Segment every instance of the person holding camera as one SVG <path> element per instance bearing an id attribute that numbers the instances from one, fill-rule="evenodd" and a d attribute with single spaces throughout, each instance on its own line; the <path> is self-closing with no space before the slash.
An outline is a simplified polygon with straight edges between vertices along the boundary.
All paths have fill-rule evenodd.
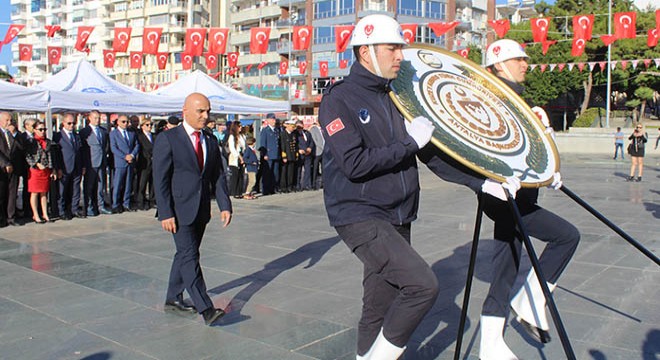
<path id="1" fill-rule="evenodd" d="M 631 142 L 628 147 L 628 152 L 632 160 L 630 174 L 626 181 L 635 181 L 640 182 L 642 178 L 643 168 L 643 163 L 645 143 L 648 141 L 648 134 L 643 131 L 643 124 L 638 123 L 635 128 L 634 132 L 628 138 Z M 634 174 L 637 167 L 637 179 L 634 178 Z"/>

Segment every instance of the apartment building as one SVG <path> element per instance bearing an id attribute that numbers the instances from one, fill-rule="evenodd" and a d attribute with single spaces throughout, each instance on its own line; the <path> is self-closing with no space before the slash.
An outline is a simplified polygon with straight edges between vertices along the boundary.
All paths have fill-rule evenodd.
<path id="1" fill-rule="evenodd" d="M 108 75 L 125 84 L 147 90 L 158 84 L 170 83 L 183 73 L 180 53 L 183 49 L 186 29 L 193 27 L 226 26 L 227 11 L 219 10 L 227 7 L 226 0 L 11 0 L 11 22 L 27 25 L 12 44 L 14 57 L 12 63 L 18 70 L 16 81 L 30 85 L 45 80 L 49 74 L 57 72 L 69 64 L 85 58 Z M 142 36 L 144 27 L 159 27 L 163 29 L 158 51 L 171 53 L 165 70 L 158 70 L 155 55 L 144 55 L 141 69 L 130 69 L 129 55 L 130 51 L 142 51 Z M 110 70 L 103 67 L 103 49 L 112 49 L 115 27 L 132 27 L 130 43 L 127 53 L 117 53 L 114 67 Z M 87 42 L 89 54 L 75 50 L 78 26 L 95 26 Z M 63 46 L 62 57 L 59 65 L 48 66 L 47 46 Z M 32 61 L 18 61 L 18 43 L 33 45 Z M 45 25 L 59 25 L 61 29 L 52 39 L 46 36 Z M 204 60 L 198 58 L 192 68 L 206 71 Z M 221 64 L 210 71 L 220 71 Z"/>

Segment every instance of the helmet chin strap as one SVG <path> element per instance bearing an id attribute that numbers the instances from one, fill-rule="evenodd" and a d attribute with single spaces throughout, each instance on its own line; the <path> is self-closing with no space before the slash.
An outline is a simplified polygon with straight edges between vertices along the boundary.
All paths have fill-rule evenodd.
<path id="1" fill-rule="evenodd" d="M 373 45 L 368 45 L 370 55 L 374 70 L 379 77 L 383 77 L 380 67 L 379 67 L 375 52 L 374 47 Z"/>
<path id="2" fill-rule="evenodd" d="M 505 66 L 504 62 L 501 63 L 502 71 L 505 75 L 505 78 L 510 81 L 515 82 L 516 82 L 512 74 L 506 65 Z"/>

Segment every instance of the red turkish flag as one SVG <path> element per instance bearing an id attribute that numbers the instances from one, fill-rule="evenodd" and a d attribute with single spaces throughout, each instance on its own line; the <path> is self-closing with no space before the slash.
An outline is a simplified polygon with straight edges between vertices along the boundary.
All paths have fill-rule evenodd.
<path id="1" fill-rule="evenodd" d="M 253 65 L 254 64 L 248 64 L 246 67 L 246 68 L 245 72 L 249 72 L 251 69 Z"/>
<path id="2" fill-rule="evenodd" d="M 227 54 L 228 67 L 233 68 L 237 67 L 237 61 L 239 53 L 237 52 L 231 52 Z"/>
<path id="3" fill-rule="evenodd" d="M 86 44 L 92 31 L 94 30 L 94 26 L 79 26 L 78 29 L 77 33 L 77 37 L 75 46 L 74 46 L 76 50 L 83 52 L 87 52 L 90 50 L 85 50 L 86 46 Z"/>
<path id="4" fill-rule="evenodd" d="M 615 35 L 617 39 L 632 38 L 634 39 L 636 36 L 636 12 L 623 12 L 614 14 L 614 19 Z"/>
<path id="5" fill-rule="evenodd" d="M 607 46 L 611 45 L 613 42 L 617 40 L 617 36 L 615 35 L 601 35 L 600 37 L 604 44 Z"/>
<path id="6" fill-rule="evenodd" d="M 206 56 L 205 54 L 206 65 L 207 69 L 213 69 L 217 67 L 218 61 L 218 55 L 210 52 L 207 52 Z"/>
<path id="7" fill-rule="evenodd" d="M 285 75 L 287 74 L 288 66 L 288 61 L 281 61 L 279 65 L 279 74 L 281 75 Z"/>
<path id="8" fill-rule="evenodd" d="M 354 29 L 355 25 L 337 25 L 335 27 L 336 49 L 336 53 L 340 53 L 345 51 L 350 41 L 351 35 Z M 365 31 L 367 31 L 367 27 L 365 27 Z"/>
<path id="9" fill-rule="evenodd" d="M 56 32 L 61 30 L 61 26 L 59 25 L 45 25 L 45 29 L 47 30 L 47 37 L 51 38 L 54 37 L 54 36 Z"/>
<path id="10" fill-rule="evenodd" d="M 312 26 L 295 26 L 293 29 L 293 50 L 307 50 L 311 44 Z"/>
<path id="11" fill-rule="evenodd" d="M 344 69 L 346 68 L 348 64 L 348 60 L 346 59 L 341 59 L 339 63 L 339 67 L 340 69 Z"/>
<path id="12" fill-rule="evenodd" d="M 268 64 L 267 62 L 260 62 L 262 63 L 258 64 L 257 68 L 260 70 Z"/>
<path id="13" fill-rule="evenodd" d="M 108 50 L 104 49 L 103 51 L 103 55 L 104 67 L 107 68 L 112 68 L 114 67 L 115 59 L 115 51 L 111 50 Z"/>
<path id="14" fill-rule="evenodd" d="M 160 70 L 164 70 L 166 67 L 169 60 L 169 55 L 171 55 L 167 52 L 160 52 L 156 54 L 156 58 L 159 71 Z"/>
<path id="15" fill-rule="evenodd" d="M 193 55 L 186 53 L 182 53 L 181 55 L 181 59 L 182 69 L 185 70 L 191 70 L 192 68 L 193 59 Z"/>
<path id="16" fill-rule="evenodd" d="M 418 25 L 416 24 L 401 24 L 402 32 L 404 40 L 409 44 L 414 43 L 416 38 L 416 33 Z"/>
<path id="17" fill-rule="evenodd" d="M 657 29 L 651 29 L 649 30 L 648 31 L 648 35 L 647 44 L 649 47 L 653 47 L 657 46 L 659 39 L 659 35 L 660 31 Z"/>
<path id="18" fill-rule="evenodd" d="M 457 53 L 464 58 L 468 58 L 470 48 L 466 48 L 464 49 L 458 50 Z"/>
<path id="19" fill-rule="evenodd" d="M 238 69 L 239 68 L 233 68 L 227 72 L 228 75 L 233 76 L 235 75 Z"/>
<path id="20" fill-rule="evenodd" d="M 112 47 L 115 52 L 127 52 L 131 36 L 132 28 L 128 27 L 123 28 L 115 27 L 114 30 L 114 38 Z"/>
<path id="21" fill-rule="evenodd" d="M 142 52 L 132 51 L 130 53 L 130 69 L 140 69 L 142 66 L 143 55 Z"/>
<path id="22" fill-rule="evenodd" d="M 209 31 L 208 38 L 209 44 L 208 48 L 209 48 L 208 52 L 215 54 L 225 54 L 226 50 L 229 30 L 228 28 L 210 28 Z"/>
<path id="23" fill-rule="evenodd" d="M 328 61 L 319 61 L 319 67 L 320 77 L 328 77 Z"/>
<path id="24" fill-rule="evenodd" d="M 24 44 L 19 44 L 19 60 L 22 61 L 31 61 L 32 57 L 32 45 Z"/>
<path id="25" fill-rule="evenodd" d="M 202 28 L 190 28 L 186 30 L 185 47 L 183 53 L 188 54 L 192 56 L 202 56 L 203 52 L 205 36 L 206 36 L 206 29 Z"/>
<path id="26" fill-rule="evenodd" d="M 459 21 L 453 21 L 448 23 L 442 22 L 428 23 L 428 27 L 432 29 L 434 33 L 437 37 L 440 37 L 457 26 L 459 23 Z"/>
<path id="27" fill-rule="evenodd" d="M 572 20 L 573 24 L 574 39 L 578 39 L 591 40 L 592 36 L 592 31 L 594 20 L 594 14 L 590 15 L 579 15 L 573 16 Z"/>
<path id="28" fill-rule="evenodd" d="M 306 73 L 307 62 L 305 61 L 300 61 L 299 64 L 299 72 L 302 76 L 303 75 Z"/>
<path id="29" fill-rule="evenodd" d="M 26 25 L 20 24 L 11 24 L 8 29 L 2 44 L 9 44 L 18 34 L 25 26 Z"/>
<path id="30" fill-rule="evenodd" d="M 582 55 L 584 51 L 586 43 L 586 39 L 580 38 L 574 38 L 572 44 L 571 56 L 578 57 Z"/>
<path id="31" fill-rule="evenodd" d="M 143 47 L 142 54 L 150 54 L 155 55 L 158 53 L 158 49 L 163 29 L 161 28 L 143 28 Z"/>
<path id="32" fill-rule="evenodd" d="M 489 20 L 488 23 L 494 30 L 498 36 L 498 37 L 503 38 L 510 29 L 510 21 L 507 19 L 502 19 L 498 20 Z"/>
<path id="33" fill-rule="evenodd" d="M 54 47 L 48 46 L 47 48 L 48 60 L 49 65 L 58 65 L 60 62 L 61 57 L 62 53 L 62 47 Z"/>
<path id="34" fill-rule="evenodd" d="M 551 41 L 546 40 L 542 42 L 542 51 L 543 55 L 546 55 L 548 50 L 550 46 L 551 46 L 558 42 L 555 40 L 549 40 Z"/>
<path id="35" fill-rule="evenodd" d="M 550 24 L 551 18 L 531 18 L 530 23 L 531 29 L 534 41 L 535 42 L 544 43 L 547 39 L 547 35 Z"/>
<path id="36" fill-rule="evenodd" d="M 270 33 L 271 29 L 263 27 L 255 27 L 250 30 L 251 35 L 250 42 L 250 54 L 263 54 L 267 53 L 268 49 Z"/>

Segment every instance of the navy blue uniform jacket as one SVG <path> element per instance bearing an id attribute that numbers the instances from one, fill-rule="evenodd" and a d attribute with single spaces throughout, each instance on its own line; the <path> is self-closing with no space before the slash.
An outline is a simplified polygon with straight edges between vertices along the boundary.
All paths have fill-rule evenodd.
<path id="1" fill-rule="evenodd" d="M 168 218 L 175 217 L 179 225 L 191 225 L 196 219 L 206 224 L 210 219 L 210 208 L 212 185 L 215 184 L 215 193 L 217 204 L 221 211 L 232 211 L 232 208 L 223 171 L 220 151 L 215 138 L 203 133 L 206 149 L 206 160 L 203 171 L 200 171 L 193 146 L 183 126 L 180 126 L 160 133 L 156 138 L 153 151 L 153 174 L 154 186 L 158 208 L 158 217 L 161 221 Z"/>

